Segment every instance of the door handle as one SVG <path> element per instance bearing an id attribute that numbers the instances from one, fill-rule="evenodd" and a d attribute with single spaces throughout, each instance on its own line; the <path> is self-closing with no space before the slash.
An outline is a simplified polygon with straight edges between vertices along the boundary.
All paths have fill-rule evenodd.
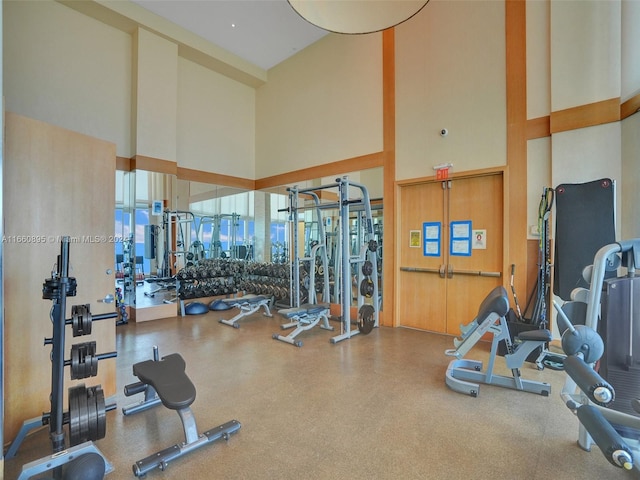
<path id="1" fill-rule="evenodd" d="M 114 295 L 109 293 L 110 294 L 105 295 L 105 297 L 101 299 L 99 299 L 96 301 L 103 303 L 113 303 L 115 299 Z"/>
<path id="2" fill-rule="evenodd" d="M 446 267 L 443 263 L 440 267 L 439 272 L 439 274 L 441 278 L 445 278 L 445 269 Z"/>
<path id="3" fill-rule="evenodd" d="M 453 278 L 454 271 L 453 266 L 452 264 L 448 264 L 447 267 L 447 278 Z"/>
<path id="4" fill-rule="evenodd" d="M 476 270 L 456 270 L 455 272 L 456 274 L 465 275 L 477 276 L 486 277 L 501 277 L 501 273 L 499 272 L 486 271 Z M 452 270 L 451 274 L 455 273 Z"/>
<path id="5" fill-rule="evenodd" d="M 440 269 L 432 268 L 407 267 L 400 267 L 401 272 L 402 271 L 409 272 L 430 273 L 440 273 Z"/>

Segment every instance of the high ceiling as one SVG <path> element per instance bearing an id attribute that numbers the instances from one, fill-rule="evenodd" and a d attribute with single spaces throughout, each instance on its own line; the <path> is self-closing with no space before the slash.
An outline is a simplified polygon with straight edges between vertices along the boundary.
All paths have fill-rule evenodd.
<path id="1" fill-rule="evenodd" d="M 324 36 L 327 32 L 305 21 L 293 10 L 286 0 L 131 0 L 136 4 L 204 38 L 214 44 L 266 70 L 276 65 Z"/>

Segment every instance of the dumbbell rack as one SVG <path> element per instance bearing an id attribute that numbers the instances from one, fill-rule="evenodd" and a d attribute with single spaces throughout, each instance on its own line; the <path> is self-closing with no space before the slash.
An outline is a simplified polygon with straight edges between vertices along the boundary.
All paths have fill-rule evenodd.
<path id="1" fill-rule="evenodd" d="M 116 352 L 95 354 L 95 342 L 87 342 L 73 345 L 71 349 L 71 359 L 65 360 L 64 353 L 66 325 L 72 325 L 74 336 L 90 335 L 92 321 L 117 318 L 117 312 L 91 316 L 89 304 L 72 306 L 72 319 L 65 319 L 67 296 L 76 296 L 77 279 L 69 276 L 69 237 L 63 237 L 61 243 L 61 252 L 57 261 L 57 271 L 43 283 L 43 299 L 53 300 L 51 319 L 53 326 L 53 334 L 51 338 L 46 338 L 44 344 L 52 346 L 51 358 L 52 366 L 50 403 L 52 409 L 40 417 L 25 421 L 20 431 L 8 449 L 5 458 L 13 458 L 29 430 L 48 424 L 53 454 L 24 465 L 19 479 L 26 479 L 43 472 L 53 470 L 57 479 L 61 474 L 61 467 L 81 455 L 87 453 L 97 453 L 104 459 L 106 472 L 114 470 L 102 453 L 93 445 L 93 441 L 105 437 L 105 411 L 115 409 L 115 405 L 105 406 L 104 395 L 100 385 L 86 388 L 83 383 L 69 388 L 69 412 L 63 412 L 64 382 L 64 366 L 70 366 L 72 380 L 97 375 L 97 365 L 99 360 L 116 357 Z M 64 424 L 69 424 L 69 432 L 70 448 L 66 448 Z"/>

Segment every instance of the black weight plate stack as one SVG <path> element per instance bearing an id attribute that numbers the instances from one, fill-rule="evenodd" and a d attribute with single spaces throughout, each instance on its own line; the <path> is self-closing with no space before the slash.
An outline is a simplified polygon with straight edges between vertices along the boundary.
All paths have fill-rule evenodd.
<path id="1" fill-rule="evenodd" d="M 43 284 L 43 293 L 42 298 L 51 300 L 59 298 L 60 294 L 61 287 L 61 283 L 59 278 L 50 278 L 45 280 Z M 76 296 L 77 283 L 75 277 L 68 277 L 67 293 L 66 296 Z"/>
<path id="2" fill-rule="evenodd" d="M 90 387 L 87 389 L 83 383 L 74 387 L 69 388 L 69 432 L 70 442 L 73 447 L 87 441 L 95 441 L 103 438 L 106 434 L 106 410 L 103 390 L 100 385 Z"/>
<path id="3" fill-rule="evenodd" d="M 72 328 L 74 337 L 88 335 L 90 335 L 92 330 L 92 318 L 89 303 L 84 305 L 76 305 L 72 306 Z"/>
<path id="4" fill-rule="evenodd" d="M 97 375 L 98 363 L 98 359 L 96 355 L 96 341 L 91 341 L 72 345 L 71 352 L 71 378 L 72 380 L 85 378 Z"/>

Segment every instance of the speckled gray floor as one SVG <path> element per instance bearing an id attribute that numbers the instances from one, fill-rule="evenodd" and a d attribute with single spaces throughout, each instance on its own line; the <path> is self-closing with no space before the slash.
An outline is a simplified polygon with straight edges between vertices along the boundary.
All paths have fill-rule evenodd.
<path id="1" fill-rule="evenodd" d="M 124 385 L 133 381 L 131 364 L 150 358 L 153 344 L 159 346 L 161 355 L 179 351 L 187 362 L 187 372 L 198 391 L 192 407 L 200 433 L 235 418 L 243 427 L 227 441 L 207 445 L 171 463 L 165 471 L 150 471 L 147 479 L 349 479 L 509 479 L 595 479 L 634 478 L 631 474 L 611 466 L 596 448 L 586 453 L 577 446 L 577 421 L 559 397 L 565 373 L 547 369 L 540 372 L 526 363 L 522 377 L 552 384 L 552 396 L 546 397 L 484 385 L 476 399 L 449 390 L 443 380 L 449 359 L 443 351 L 452 347 L 452 337 L 404 329 L 378 328 L 367 336 L 359 335 L 334 345 L 328 342 L 333 333 L 316 328 L 299 336 L 305 343 L 301 349 L 270 338 L 284 321 L 276 315 L 270 319 L 258 313 L 241 321 L 239 330 L 217 323 L 219 316 L 232 317 L 235 310 L 121 326 L 117 329 L 118 409 L 107 413 L 107 436 L 96 444 L 115 468 L 107 479 L 134 478 L 131 467 L 135 461 L 182 441 L 185 437 L 177 414 L 161 406 L 135 415 L 123 416 L 120 408 L 139 399 L 122 394 Z M 36 431 L 26 439 L 16 458 L 5 461 L 5 479 L 16 479 L 24 463 L 51 453 L 47 430 Z M 472 349 L 467 358 L 487 359 L 487 344 Z M 502 358 L 497 363 L 504 372 Z"/>

